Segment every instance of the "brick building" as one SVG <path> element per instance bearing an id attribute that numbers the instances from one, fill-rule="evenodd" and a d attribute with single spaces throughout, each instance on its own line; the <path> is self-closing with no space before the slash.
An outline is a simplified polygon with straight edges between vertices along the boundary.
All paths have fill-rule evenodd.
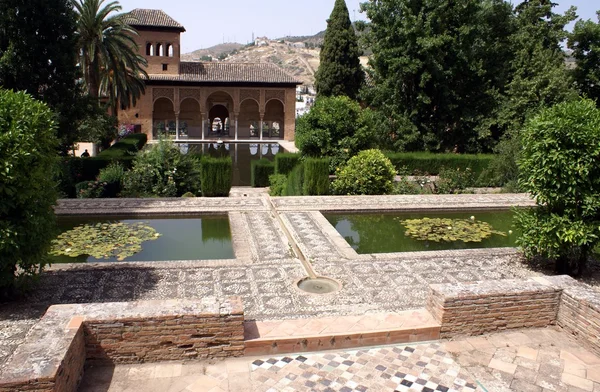
<path id="1" fill-rule="evenodd" d="M 277 139 L 294 140 L 296 86 L 302 83 L 274 64 L 259 63 L 185 62 L 180 60 L 180 34 L 185 32 L 185 28 L 161 10 L 135 9 L 131 13 L 132 19 L 128 22 L 139 31 L 139 35 L 136 39 L 140 53 L 148 60 L 146 92 L 133 108 L 119 112 L 119 122 L 125 124 L 136 124 L 151 140 L 164 131 L 177 139 L 204 140 L 218 138 L 234 140 L 270 140 Z"/>

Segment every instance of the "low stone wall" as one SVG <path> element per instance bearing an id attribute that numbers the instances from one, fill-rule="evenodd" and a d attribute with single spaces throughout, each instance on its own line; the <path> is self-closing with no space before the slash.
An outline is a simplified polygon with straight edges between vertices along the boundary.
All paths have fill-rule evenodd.
<path id="1" fill-rule="evenodd" d="M 575 286 L 564 289 L 561 302 L 559 308 L 557 321 L 559 325 L 574 335 L 582 343 L 598 355 L 600 355 L 600 295 L 588 288 Z"/>
<path id="2" fill-rule="evenodd" d="M 503 330 L 521 328 L 543 327 L 555 323 L 561 294 L 561 289 L 532 280 L 499 280 L 457 284 L 439 284 L 431 285 L 427 308 L 441 325 L 440 337 L 447 338 L 463 335 L 476 335 Z"/>
<path id="3" fill-rule="evenodd" d="M 0 392 L 30 391 L 41 392 L 75 392 L 83 372 L 85 360 L 126 363 L 147 362 L 240 356 L 244 354 L 244 319 L 242 302 L 238 296 L 221 301 L 211 297 L 196 301 L 184 300 L 146 301 L 124 303 L 59 305 L 51 306 L 39 322 L 33 327 L 24 344 L 19 346 L 7 364 L 0 380 Z"/>

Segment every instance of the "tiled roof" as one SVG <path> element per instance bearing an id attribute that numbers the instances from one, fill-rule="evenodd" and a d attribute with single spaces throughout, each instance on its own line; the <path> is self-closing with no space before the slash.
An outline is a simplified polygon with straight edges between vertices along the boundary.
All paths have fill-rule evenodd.
<path id="1" fill-rule="evenodd" d="M 149 80 L 161 81 L 200 82 L 241 83 L 264 83 L 287 84 L 301 84 L 303 83 L 285 72 L 282 68 L 275 64 L 269 63 L 233 63 L 211 62 L 180 62 L 180 73 L 176 75 L 158 74 L 153 74 L 149 75 Z"/>
<path id="2" fill-rule="evenodd" d="M 135 9 L 128 13 L 129 17 L 126 20 L 129 25 L 136 27 L 154 27 L 171 28 L 179 30 L 182 32 L 186 30 L 184 27 L 168 15 L 163 10 L 141 9 Z"/>

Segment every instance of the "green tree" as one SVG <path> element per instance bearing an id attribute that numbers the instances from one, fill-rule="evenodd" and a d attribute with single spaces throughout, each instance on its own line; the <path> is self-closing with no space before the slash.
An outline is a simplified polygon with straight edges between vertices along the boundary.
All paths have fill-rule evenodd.
<path id="1" fill-rule="evenodd" d="M 364 73 L 359 61 L 360 52 L 355 31 L 350 19 L 345 0 L 336 0 L 333 10 L 327 22 L 327 28 L 325 33 L 323 46 L 320 53 L 320 65 L 315 77 L 315 84 L 318 96 L 346 96 L 352 99 L 356 99 L 364 79 Z"/>
<path id="2" fill-rule="evenodd" d="M 56 185 L 52 176 L 56 163 L 56 142 L 54 116 L 45 104 L 35 100 L 23 92 L 16 93 L 6 90 L 0 90 L 0 298 L 11 297 L 34 275 L 42 269 L 54 233 L 55 225 L 53 206 L 56 202 Z"/>
<path id="3" fill-rule="evenodd" d="M 138 48 L 134 38 L 138 34 L 136 30 L 127 24 L 128 14 L 110 15 L 121 10 L 121 6 L 116 2 L 111 2 L 104 6 L 105 0 L 82 0 L 74 3 L 77 14 L 77 34 L 80 57 L 80 63 L 88 94 L 96 98 L 102 95 L 108 96 L 113 115 L 115 116 L 119 107 L 126 108 L 135 104 L 137 99 L 145 92 L 145 85 L 142 78 L 148 77 L 144 69 L 147 63 L 144 57 L 138 54 Z"/>
<path id="4" fill-rule="evenodd" d="M 298 119 L 296 130 L 296 144 L 304 156 L 317 157 L 332 157 L 331 166 L 335 168 L 343 164 L 351 157 L 360 151 L 370 147 L 373 140 L 373 126 L 369 109 L 362 110 L 358 103 L 345 96 L 317 98 L 311 111 Z"/>
<path id="5" fill-rule="evenodd" d="M 522 158 L 519 162 L 520 170 L 520 186 L 536 199 L 537 208 L 520 211 L 516 218 L 523 234 L 519 241 L 527 257 L 542 256 L 556 261 L 556 270 L 561 273 L 583 273 L 590 251 L 600 240 L 600 112 L 593 101 L 582 99 L 559 104 L 551 108 L 542 110 L 540 114 L 528 121 L 522 134 L 523 146 Z"/>
<path id="6" fill-rule="evenodd" d="M 573 76 L 580 92 L 584 94 L 591 99 L 595 100 L 600 107 L 600 10 L 597 14 L 599 24 L 589 20 L 585 21 L 581 20 L 576 23 L 573 32 L 569 37 L 568 43 L 568 47 L 573 50 L 573 56 L 576 61 L 576 67 L 573 71 Z"/>
<path id="7" fill-rule="evenodd" d="M 565 57 L 561 45 L 568 33 L 564 27 L 576 18 L 575 11 L 573 7 L 562 15 L 551 12 L 555 4 L 548 0 L 528 0 L 518 5 L 515 10 L 517 30 L 511 38 L 514 46 L 514 57 L 510 67 L 512 75 L 500 112 L 500 124 L 510 132 L 518 132 L 527 118 L 541 109 L 577 97 L 565 65 Z"/>
<path id="8" fill-rule="evenodd" d="M 396 171 L 390 160 L 380 151 L 375 149 L 362 151 L 350 159 L 347 164 L 337 173 L 337 177 L 332 184 L 332 188 L 336 194 L 347 195 L 383 195 L 392 193 Z"/>
<path id="9" fill-rule="evenodd" d="M 24 91 L 47 104 L 57 115 L 58 136 L 60 143 L 59 147 L 64 152 L 71 150 L 76 137 L 72 125 L 77 119 L 76 103 L 79 93 L 76 83 L 78 76 L 76 64 L 77 53 L 75 33 L 76 29 L 75 16 L 70 0 L 1 0 L 0 5 L 0 86 L 16 91 Z"/>
<path id="10" fill-rule="evenodd" d="M 365 97 L 370 104 L 385 114 L 389 121 L 387 130 L 399 149 L 436 151 L 453 150 L 472 152 L 490 149 L 499 135 L 492 134 L 490 121 L 509 76 L 507 71 L 511 56 L 511 38 L 514 28 L 511 6 L 502 0 L 384 0 L 378 1 L 372 0 L 361 5 L 371 23 L 361 26 L 367 45 L 373 49 L 371 61 L 373 89 L 366 89 Z"/>

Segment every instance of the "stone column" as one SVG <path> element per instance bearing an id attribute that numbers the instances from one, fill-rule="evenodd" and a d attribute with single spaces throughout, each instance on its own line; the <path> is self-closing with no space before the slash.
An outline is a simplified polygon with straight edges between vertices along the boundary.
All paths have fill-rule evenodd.
<path id="1" fill-rule="evenodd" d="M 176 125 L 176 141 L 180 140 L 179 139 L 179 112 L 177 112 L 175 113 Z"/>
<path id="2" fill-rule="evenodd" d="M 204 140 L 205 130 L 204 132 L 205 123 L 205 119 L 204 114 L 201 114 L 201 140 Z"/>
<path id="3" fill-rule="evenodd" d="M 234 115 L 235 121 L 235 139 L 237 142 L 238 138 L 238 115 L 240 114 L 236 114 Z M 237 153 L 237 149 L 236 147 L 236 151 Z"/>
<path id="4" fill-rule="evenodd" d="M 259 126 L 260 138 L 261 142 L 263 139 L 263 123 L 264 115 L 262 112 L 260 115 L 260 122 Z"/>

